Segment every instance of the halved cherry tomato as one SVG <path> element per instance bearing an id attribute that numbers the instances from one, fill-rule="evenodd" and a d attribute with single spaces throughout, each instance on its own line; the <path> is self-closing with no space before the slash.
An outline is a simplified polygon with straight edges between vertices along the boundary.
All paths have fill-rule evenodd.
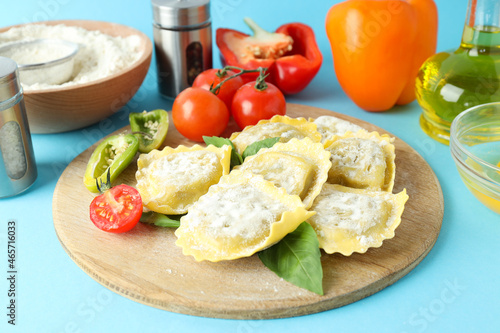
<path id="1" fill-rule="evenodd" d="M 191 140 L 199 142 L 203 142 L 203 136 L 219 136 L 226 128 L 229 120 L 230 114 L 224 102 L 211 92 L 201 88 L 187 88 L 180 93 L 173 102 L 172 113 L 173 122 L 177 130 L 185 137 Z"/>
<path id="2" fill-rule="evenodd" d="M 245 84 L 236 92 L 233 98 L 231 110 L 233 117 L 240 128 L 243 129 L 249 125 L 254 125 L 263 119 L 269 119 L 276 115 L 286 115 L 286 102 L 283 93 L 274 85 L 270 83 L 265 83 L 265 87 L 257 88 L 257 83 L 254 81 Z"/>
<path id="3" fill-rule="evenodd" d="M 201 89 L 209 90 L 216 87 L 220 82 L 236 74 L 233 70 L 208 69 L 199 74 L 193 82 L 192 87 L 203 88 Z M 225 103 L 228 110 L 230 110 L 233 97 L 236 91 L 245 83 L 241 76 L 236 76 L 224 82 L 220 88 L 216 93 L 217 97 L 221 99 Z M 218 73 L 223 74 L 219 77 Z"/>
<path id="4" fill-rule="evenodd" d="M 138 222 L 142 214 L 143 209 L 141 196 L 136 189 L 128 185 L 122 184 L 107 190 L 102 194 L 94 198 L 90 205 L 90 218 L 96 227 L 107 232 L 118 233 L 126 232 L 132 229 Z"/>

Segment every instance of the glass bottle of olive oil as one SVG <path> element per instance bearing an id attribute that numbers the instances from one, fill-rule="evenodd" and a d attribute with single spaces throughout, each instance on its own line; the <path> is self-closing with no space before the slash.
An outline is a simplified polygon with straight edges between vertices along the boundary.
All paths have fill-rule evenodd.
<path id="1" fill-rule="evenodd" d="M 416 94 L 418 102 L 423 110 L 420 120 L 420 127 L 431 137 L 445 144 L 449 144 L 449 134 L 451 122 L 458 114 L 467 109 L 474 106 L 491 102 L 500 101 L 500 0 L 469 0 L 468 12 L 460 46 L 457 50 L 438 53 L 428 59 L 421 67 L 416 82 Z"/>

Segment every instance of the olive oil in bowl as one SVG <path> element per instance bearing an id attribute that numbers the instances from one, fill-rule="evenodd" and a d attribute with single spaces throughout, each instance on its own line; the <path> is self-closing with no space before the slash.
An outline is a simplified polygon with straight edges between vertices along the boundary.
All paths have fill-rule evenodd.
<path id="1" fill-rule="evenodd" d="M 455 118 L 451 125 L 450 136 L 450 151 L 457 167 L 458 172 L 465 185 L 478 200 L 496 213 L 500 214 L 500 102 L 485 104 L 468 109 Z"/>

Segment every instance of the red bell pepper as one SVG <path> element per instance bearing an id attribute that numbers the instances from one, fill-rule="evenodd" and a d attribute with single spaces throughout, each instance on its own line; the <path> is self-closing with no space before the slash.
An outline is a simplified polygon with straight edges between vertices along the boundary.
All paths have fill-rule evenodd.
<path id="1" fill-rule="evenodd" d="M 307 25 L 300 23 L 291 23 L 280 26 L 274 34 L 264 30 L 249 18 L 245 18 L 245 22 L 254 32 L 253 37 L 233 29 L 219 28 L 216 32 L 216 42 L 219 48 L 223 65 L 235 66 L 247 69 L 267 68 L 269 76 L 266 80 L 274 84 L 285 94 L 294 94 L 299 92 L 307 86 L 320 69 L 322 62 L 322 55 L 317 45 L 313 30 Z M 256 74 L 245 74 L 248 80 L 255 79 Z"/>

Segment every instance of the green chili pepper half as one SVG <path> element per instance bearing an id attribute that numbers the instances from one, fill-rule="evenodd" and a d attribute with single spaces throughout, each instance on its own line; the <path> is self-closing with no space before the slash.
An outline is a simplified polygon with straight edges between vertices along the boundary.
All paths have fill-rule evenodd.
<path id="1" fill-rule="evenodd" d="M 169 124 L 169 117 L 167 111 L 160 109 L 139 113 L 129 113 L 129 120 L 132 132 L 139 140 L 139 152 L 144 153 L 148 153 L 154 149 L 158 149 L 166 138 Z"/>
<path id="2" fill-rule="evenodd" d="M 95 193 L 98 193 L 97 183 L 106 183 L 108 171 L 109 168 L 110 182 L 113 182 L 122 171 L 130 164 L 137 152 L 139 147 L 139 140 L 132 134 L 110 136 L 101 142 L 96 148 L 92 154 L 87 165 L 84 177 L 84 183 L 88 190 Z"/>

